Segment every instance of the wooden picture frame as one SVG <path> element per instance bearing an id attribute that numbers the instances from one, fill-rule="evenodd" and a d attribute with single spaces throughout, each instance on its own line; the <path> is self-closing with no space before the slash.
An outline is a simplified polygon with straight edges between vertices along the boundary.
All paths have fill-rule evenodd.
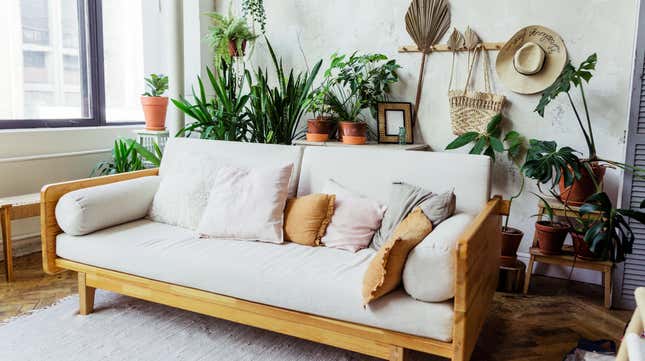
<path id="1" fill-rule="evenodd" d="M 413 144 L 412 109 L 412 104 L 408 102 L 380 102 L 378 105 L 378 118 L 377 122 L 378 140 L 379 143 L 399 143 L 399 127 L 402 126 L 406 128 L 406 144 Z"/>

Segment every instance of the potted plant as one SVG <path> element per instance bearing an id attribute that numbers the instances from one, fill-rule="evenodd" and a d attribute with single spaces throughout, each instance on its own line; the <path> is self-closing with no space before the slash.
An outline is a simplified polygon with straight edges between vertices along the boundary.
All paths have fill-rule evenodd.
<path id="1" fill-rule="evenodd" d="M 577 224 L 571 228 L 570 235 L 571 235 L 574 251 L 575 256 L 582 259 L 592 260 L 597 258 L 584 240 L 585 235 L 589 229 L 593 227 L 594 220 L 592 218 L 581 216 L 575 219 Z"/>
<path id="2" fill-rule="evenodd" d="M 145 78 L 146 85 L 148 89 L 141 97 L 141 102 L 143 109 L 145 120 L 145 128 L 149 130 L 165 130 L 165 121 L 168 103 L 168 98 L 163 95 L 168 88 L 168 77 L 162 74 L 151 74 L 149 78 Z"/>
<path id="3" fill-rule="evenodd" d="M 314 118 L 307 121 L 307 129 L 306 138 L 308 141 L 323 142 L 333 138 L 334 131 L 336 130 L 334 118 L 330 115 L 332 110 L 329 105 L 329 87 L 326 82 L 311 93 L 311 96 L 308 110 L 313 114 Z"/>
<path id="4" fill-rule="evenodd" d="M 607 164 L 625 169 L 625 164 L 599 158 L 597 151 L 590 115 L 584 88 L 584 83 L 588 83 L 593 76 L 597 61 L 597 57 L 595 53 L 591 55 L 576 68 L 569 61 L 555 83 L 545 90 L 535 110 L 540 116 L 544 117 L 545 107 L 562 94 L 566 94 L 569 103 L 577 121 L 588 148 L 588 153 L 586 158 L 579 160 L 580 167 L 575 173 L 573 168 L 564 169 L 563 172 L 574 173 L 573 181 L 567 185 L 566 178 L 561 178 L 559 184 L 560 198 L 567 203 L 580 206 L 591 195 L 601 190 Z M 572 98 L 571 91 L 578 87 L 584 112 L 580 112 Z M 584 118 L 580 114 L 584 114 Z"/>
<path id="5" fill-rule="evenodd" d="M 214 63 L 218 65 L 223 61 L 230 64 L 232 57 L 241 57 L 245 55 L 247 43 L 256 39 L 257 35 L 249 28 L 246 18 L 234 16 L 229 5 L 229 12 L 227 16 L 219 13 L 208 13 L 207 15 L 211 18 L 212 22 L 207 37 L 214 52 Z"/>
<path id="6" fill-rule="evenodd" d="M 587 201 L 580 208 L 579 214 L 581 218 L 588 217 L 594 220 L 593 224 L 587 228 L 584 234 L 584 241 L 588 246 L 590 252 L 597 258 L 603 259 L 608 259 L 614 262 L 621 262 L 625 260 L 625 254 L 631 254 L 635 237 L 630 224 L 629 220 L 632 219 L 642 224 L 645 224 L 645 212 L 639 210 L 625 209 L 618 209 L 614 207 L 608 195 L 604 192 L 598 192 L 587 199 Z M 645 208 L 645 201 L 642 201 L 639 206 L 640 209 Z"/>
<path id="7" fill-rule="evenodd" d="M 508 158 L 513 164 L 517 165 L 521 164 L 525 138 L 517 132 L 512 130 L 507 132 L 502 139 L 502 131 L 501 127 L 502 117 L 500 113 L 491 118 L 484 132 L 468 132 L 461 135 L 446 146 L 446 150 L 457 149 L 472 143 L 473 145 L 469 152 L 471 154 L 484 154 L 489 156 L 494 162 L 496 159 L 496 154 L 506 153 Z M 506 218 L 502 230 L 502 241 L 501 254 L 502 264 L 514 265 L 517 258 L 517 252 L 524 234 L 520 229 L 509 227 L 510 209 L 509 214 Z M 517 193 L 511 196 L 509 200 L 509 208 L 512 206 L 513 200 L 518 198 L 522 193 L 524 189 L 525 179 L 520 171 L 521 181 L 520 188 Z"/>
<path id="8" fill-rule="evenodd" d="M 363 144 L 367 141 L 368 126 L 361 113 L 365 109 L 369 109 L 373 118 L 376 119 L 378 101 L 387 101 L 391 84 L 398 82 L 397 71 L 400 67 L 395 60 L 389 59 L 384 54 L 371 54 L 359 55 L 354 53 L 350 56 L 334 54 L 331 57 L 331 64 L 324 74 L 329 83 L 328 104 L 339 121 L 339 139 L 348 144 Z"/>
<path id="9" fill-rule="evenodd" d="M 569 225 L 554 220 L 553 211 L 552 207 L 549 204 L 544 198 L 536 194 L 536 195 L 543 204 L 544 210 L 548 220 L 542 220 L 535 223 L 536 235 L 540 251 L 545 254 L 550 255 L 560 254 L 566 237 L 570 229 Z"/>

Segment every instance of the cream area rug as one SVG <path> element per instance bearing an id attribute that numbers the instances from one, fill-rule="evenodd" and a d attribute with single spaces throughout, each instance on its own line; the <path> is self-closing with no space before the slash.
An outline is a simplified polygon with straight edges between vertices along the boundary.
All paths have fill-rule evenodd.
<path id="1" fill-rule="evenodd" d="M 78 316 L 78 297 L 72 296 L 64 299 L 50 307 L 3 322 L 0 326 L 0 360 L 23 361 L 73 361 L 124 360 L 159 361 L 163 360 L 266 361 L 300 361 L 319 360 L 323 361 L 378 360 L 371 357 L 271 332 L 136 299 L 103 291 L 97 289 L 94 314 L 86 316 Z M 413 353 L 411 359 L 417 361 L 442 360 L 425 354 Z"/>

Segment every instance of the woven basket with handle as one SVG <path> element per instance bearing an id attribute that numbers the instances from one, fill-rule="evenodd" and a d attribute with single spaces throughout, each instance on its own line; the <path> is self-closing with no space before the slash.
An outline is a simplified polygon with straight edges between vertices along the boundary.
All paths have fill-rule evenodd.
<path id="1" fill-rule="evenodd" d="M 490 66 L 487 54 L 481 54 L 483 59 L 485 92 L 471 90 L 469 85 L 477 55 L 483 51 L 480 44 L 475 50 L 473 56 L 469 60 L 466 84 L 463 90 L 449 90 L 450 115 L 453 133 L 459 135 L 472 131 L 480 132 L 484 132 L 488 123 L 493 116 L 501 112 L 505 102 L 505 96 L 492 93 L 489 78 Z M 453 75 L 451 70 L 451 75 L 450 84 L 452 84 L 452 79 Z"/>

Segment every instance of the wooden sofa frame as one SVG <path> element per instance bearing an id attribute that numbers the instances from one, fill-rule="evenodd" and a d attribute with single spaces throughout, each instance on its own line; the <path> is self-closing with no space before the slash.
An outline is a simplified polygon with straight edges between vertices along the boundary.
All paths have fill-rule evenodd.
<path id="1" fill-rule="evenodd" d="M 176 285 L 100 268 L 60 258 L 56 254 L 56 236 L 62 232 L 55 219 L 55 207 L 61 196 L 68 192 L 83 188 L 112 183 L 145 176 L 157 175 L 158 168 L 140 171 L 48 185 L 41 190 L 41 227 L 43 268 L 46 273 L 53 274 L 68 270 L 77 271 L 81 316 L 93 312 L 94 294 L 97 288 L 211 316 L 369 355 L 393 361 L 404 361 L 408 349 L 437 355 L 457 361 L 469 360 L 490 307 L 497 284 L 501 236 L 501 215 L 508 213 L 508 203 L 497 196 L 491 199 L 462 235 L 455 253 L 456 263 L 453 336 L 452 343 L 309 314 L 247 301 L 183 286 Z"/>

